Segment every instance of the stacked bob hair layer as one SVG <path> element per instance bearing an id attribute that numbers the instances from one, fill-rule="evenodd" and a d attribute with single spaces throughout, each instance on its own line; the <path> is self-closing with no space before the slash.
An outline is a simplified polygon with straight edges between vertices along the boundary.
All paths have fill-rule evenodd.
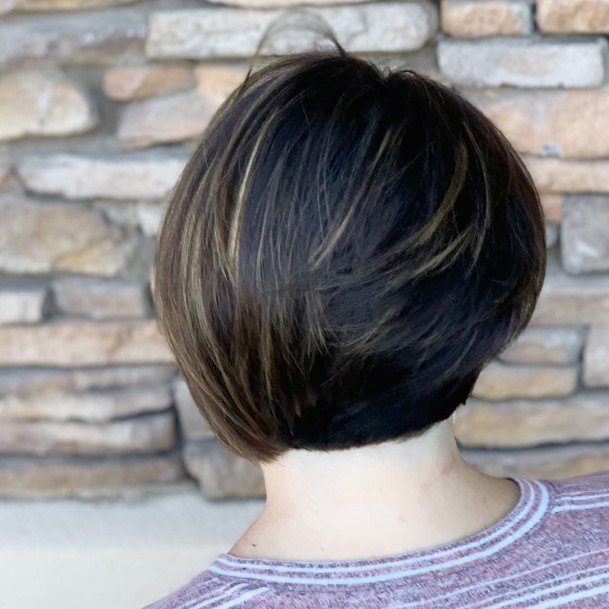
<path id="1" fill-rule="evenodd" d="M 409 69 L 382 69 L 337 47 L 292 54 L 252 71 L 217 111 L 177 184 L 162 223 L 155 260 L 154 296 L 159 322 L 197 406 L 219 439 L 233 452 L 255 462 L 269 462 L 290 448 L 325 450 L 349 448 L 417 435 L 450 415 L 468 396 L 483 366 L 510 343 L 528 323 L 544 280 L 546 262 L 543 214 L 532 179 L 513 148 L 494 125 L 458 93 Z"/>

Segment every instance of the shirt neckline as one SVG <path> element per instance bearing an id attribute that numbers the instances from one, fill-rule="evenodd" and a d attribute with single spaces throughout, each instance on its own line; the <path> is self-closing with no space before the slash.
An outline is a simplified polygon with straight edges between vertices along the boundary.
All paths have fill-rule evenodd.
<path id="1" fill-rule="evenodd" d="M 218 574 L 266 581 L 306 583 L 365 583 L 400 576 L 404 576 L 461 565 L 479 558 L 486 558 L 506 548 L 538 525 L 549 511 L 550 487 L 546 481 L 508 476 L 504 478 L 517 482 L 520 492 L 519 499 L 513 508 L 495 523 L 481 531 L 453 541 L 427 548 L 383 556 L 357 559 L 307 560 L 239 557 L 228 552 L 219 554 L 208 570 Z"/>

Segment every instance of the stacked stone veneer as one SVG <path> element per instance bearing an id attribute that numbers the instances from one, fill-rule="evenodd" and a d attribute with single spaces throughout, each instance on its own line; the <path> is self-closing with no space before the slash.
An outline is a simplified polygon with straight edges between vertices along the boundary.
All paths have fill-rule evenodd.
<path id="1" fill-rule="evenodd" d="M 522 154 L 540 189 L 546 214 L 550 269 L 531 327 L 483 373 L 470 402 L 458 411 L 457 432 L 468 458 L 493 473 L 559 477 L 609 467 L 609 90 L 606 61 L 609 8 L 608 0 L 447 0 L 439 6 L 426 1 L 354 2 L 313 0 L 304 8 L 292 0 L 231 0 L 221 3 L 111 0 L 4 0 L 0 10 L 0 495 L 97 494 L 168 485 L 195 477 L 209 498 L 263 494 L 260 468 L 232 456 L 214 438 L 197 413 L 155 323 L 149 282 L 156 234 L 167 195 L 212 113 L 241 78 L 266 26 L 286 11 L 305 10 L 330 24 L 346 47 L 385 65 L 409 65 L 461 90 L 499 125 Z M 270 39 L 264 53 L 285 53 L 311 46 L 313 38 L 288 28 Z"/>

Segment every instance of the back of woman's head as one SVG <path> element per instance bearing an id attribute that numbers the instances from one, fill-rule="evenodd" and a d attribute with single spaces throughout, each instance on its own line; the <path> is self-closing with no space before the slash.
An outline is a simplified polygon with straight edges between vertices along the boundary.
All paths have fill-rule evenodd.
<path id="1" fill-rule="evenodd" d="M 195 402 L 220 440 L 236 453 L 254 461 L 268 462 L 290 448 L 325 450 L 360 446 L 415 435 L 449 416 L 467 398 L 482 367 L 512 341 L 529 321 L 545 275 L 545 240 L 542 210 L 532 180 L 516 153 L 494 125 L 457 93 L 409 69 L 384 71 L 339 49 L 287 55 L 248 75 L 217 112 L 177 184 L 160 229 L 155 267 L 154 296 L 160 323 Z"/>

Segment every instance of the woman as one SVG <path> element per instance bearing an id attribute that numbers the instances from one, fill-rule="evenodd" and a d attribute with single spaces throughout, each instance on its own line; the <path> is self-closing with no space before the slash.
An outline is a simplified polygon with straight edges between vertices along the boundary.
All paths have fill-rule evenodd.
<path id="1" fill-rule="evenodd" d="M 490 477 L 467 464 L 458 453 L 450 417 L 467 398 L 483 366 L 512 342 L 528 323 L 544 279 L 546 262 L 543 214 L 533 182 L 515 151 L 491 122 L 455 92 L 409 69 L 384 71 L 337 48 L 289 55 L 249 75 L 217 112 L 178 183 L 163 222 L 156 258 L 155 299 L 161 324 L 196 403 L 218 438 L 233 452 L 261 465 L 268 491 L 264 510 L 233 547 L 183 588 L 154 604 L 151 608 L 390 608 L 609 607 L 609 541 L 608 476 L 600 474 L 559 481 Z"/>

